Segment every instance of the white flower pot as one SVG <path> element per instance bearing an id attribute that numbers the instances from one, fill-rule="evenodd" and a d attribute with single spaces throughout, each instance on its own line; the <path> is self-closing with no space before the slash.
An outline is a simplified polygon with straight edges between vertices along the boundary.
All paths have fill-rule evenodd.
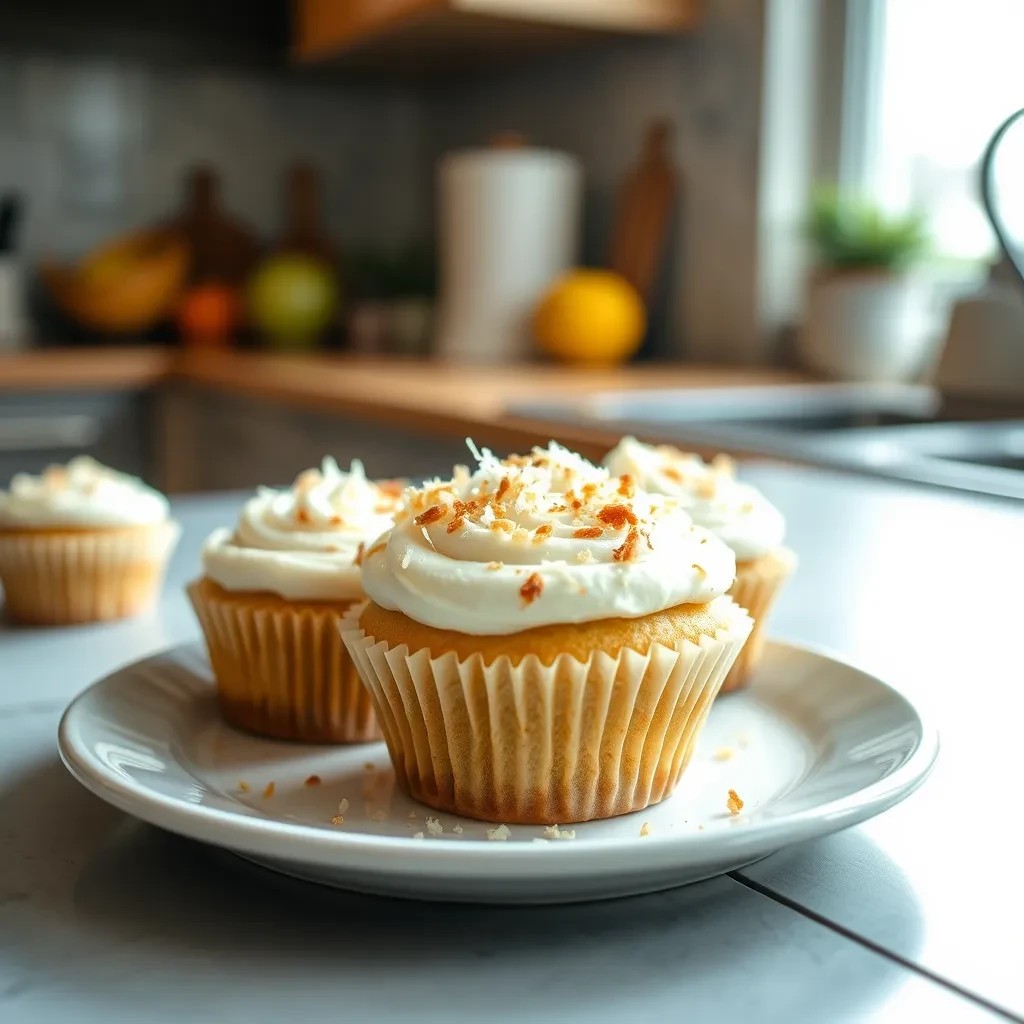
<path id="1" fill-rule="evenodd" d="M 832 378 L 873 382 L 897 382 L 917 379 L 932 362 L 945 325 L 930 282 L 907 273 L 873 269 L 824 273 L 812 278 L 808 289 L 804 322 L 798 336 L 798 351 L 806 366 Z"/>

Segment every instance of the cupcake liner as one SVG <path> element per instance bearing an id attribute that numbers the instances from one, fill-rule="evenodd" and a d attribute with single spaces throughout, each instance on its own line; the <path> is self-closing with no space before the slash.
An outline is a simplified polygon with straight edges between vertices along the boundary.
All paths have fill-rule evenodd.
<path id="1" fill-rule="evenodd" d="M 436 658 L 426 648 L 410 652 L 405 644 L 393 647 L 368 635 L 357 625 L 363 606 L 352 609 L 342 624 L 344 641 L 373 697 L 399 785 L 414 798 L 433 808 L 488 821 L 539 824 L 570 823 L 628 813 L 660 801 L 671 792 L 690 759 L 713 700 L 750 630 L 749 616 L 726 598 L 721 598 L 724 623 L 715 640 L 704 636 L 699 645 L 682 639 L 673 649 L 656 643 L 645 653 L 626 648 L 614 655 L 598 650 L 584 662 L 565 654 L 546 665 L 534 654 L 514 665 L 505 655 L 487 665 L 479 654 L 460 660 L 453 651 Z"/>
<path id="2" fill-rule="evenodd" d="M 796 567 L 796 555 L 790 549 L 783 548 L 753 561 L 737 563 L 737 579 L 728 593 L 736 603 L 746 610 L 755 622 L 749 639 L 727 675 L 722 687 L 722 692 L 733 691 L 746 685 L 761 656 L 766 638 L 766 622 L 768 614 L 784 583 Z"/>
<path id="3" fill-rule="evenodd" d="M 0 580 L 3 584 L 7 615 L 20 622 L 43 625 L 58 625 L 118 619 L 134 615 L 151 607 L 158 595 L 168 560 L 180 536 L 180 526 L 172 520 L 146 526 L 88 530 L 30 530 L 0 531 Z"/>
<path id="4" fill-rule="evenodd" d="M 372 703 L 340 638 L 338 624 L 347 606 L 337 606 L 263 601 L 259 595 L 229 593 L 202 579 L 189 585 L 188 593 L 204 633 L 223 715 L 229 722 L 246 730 L 271 737 L 320 743 L 366 743 L 380 738 Z"/>

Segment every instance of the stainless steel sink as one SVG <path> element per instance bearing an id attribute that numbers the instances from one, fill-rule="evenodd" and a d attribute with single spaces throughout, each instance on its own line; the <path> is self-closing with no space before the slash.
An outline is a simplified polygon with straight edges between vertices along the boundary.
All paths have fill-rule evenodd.
<path id="1" fill-rule="evenodd" d="M 539 402 L 513 407 L 511 414 L 554 423 L 594 426 L 686 446 L 722 449 L 1009 498 L 1024 499 L 1024 421 L 942 421 L 942 397 L 932 388 L 915 386 L 821 385 L 808 387 L 604 392 L 574 399 Z"/>

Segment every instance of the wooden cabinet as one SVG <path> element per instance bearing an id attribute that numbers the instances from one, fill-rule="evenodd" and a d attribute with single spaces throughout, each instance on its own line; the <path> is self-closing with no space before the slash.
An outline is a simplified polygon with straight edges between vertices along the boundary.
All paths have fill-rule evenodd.
<path id="1" fill-rule="evenodd" d="M 37 473 L 51 463 L 65 463 L 77 455 L 88 454 L 108 465 L 128 473 L 152 479 L 155 468 L 151 460 L 148 397 L 144 392 L 81 392 L 49 390 L 0 394 L 0 487 L 5 487 L 16 472 Z"/>
<path id="2" fill-rule="evenodd" d="M 497 59 L 552 48 L 595 36 L 679 33 L 694 26 L 699 14 L 701 0 L 293 0 L 293 55 L 304 63 L 331 59 L 352 67 L 375 68 L 392 73 L 488 64 Z"/>

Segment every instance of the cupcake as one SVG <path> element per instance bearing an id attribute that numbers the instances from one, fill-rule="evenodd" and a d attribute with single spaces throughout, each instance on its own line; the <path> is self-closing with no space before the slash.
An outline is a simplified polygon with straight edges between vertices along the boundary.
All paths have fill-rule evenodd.
<path id="1" fill-rule="evenodd" d="M 16 474 L 7 490 L 0 490 L 0 582 L 3 586 L 7 616 L 18 622 L 40 625 L 60 625 L 118 619 L 138 614 L 155 603 L 169 557 L 181 532 L 179 526 L 168 518 L 168 500 L 136 478 L 110 470 L 84 455 L 63 466 L 50 466 L 39 476 Z"/>
<path id="2" fill-rule="evenodd" d="M 203 548 L 203 576 L 187 589 L 204 633 L 224 718 L 243 729 L 272 737 L 326 743 L 361 742 L 379 738 L 370 701 L 341 642 L 337 625 L 348 608 L 362 597 L 360 566 L 364 549 L 390 525 L 402 488 L 368 481 L 358 460 L 346 474 L 328 457 L 319 469 L 303 471 L 289 490 L 261 489 L 244 505 L 235 530 L 219 529 L 209 537 Z"/>
<path id="3" fill-rule="evenodd" d="M 729 594 L 749 612 L 755 623 L 751 636 L 724 683 L 724 692 L 738 688 L 746 684 L 764 646 L 766 618 L 783 584 L 796 566 L 795 554 L 783 545 L 785 526 L 782 514 L 755 488 L 736 479 L 733 459 L 720 454 L 708 465 L 698 456 L 667 446 L 648 446 L 626 436 L 603 460 L 611 472 L 629 476 L 642 489 L 674 499 L 681 504 L 695 522 L 707 528 L 732 549 L 736 558 L 736 580 Z"/>
<path id="4" fill-rule="evenodd" d="M 474 473 L 460 468 L 452 480 L 409 490 L 393 529 L 367 552 L 362 581 L 369 600 L 343 623 L 345 643 L 371 693 L 401 788 L 432 808 L 490 821 L 553 824 L 604 818 L 639 810 L 668 796 L 686 767 L 713 700 L 750 631 L 750 618 L 725 594 L 735 577 L 733 552 L 674 505 L 555 445 L 501 461 L 485 450 Z"/>

